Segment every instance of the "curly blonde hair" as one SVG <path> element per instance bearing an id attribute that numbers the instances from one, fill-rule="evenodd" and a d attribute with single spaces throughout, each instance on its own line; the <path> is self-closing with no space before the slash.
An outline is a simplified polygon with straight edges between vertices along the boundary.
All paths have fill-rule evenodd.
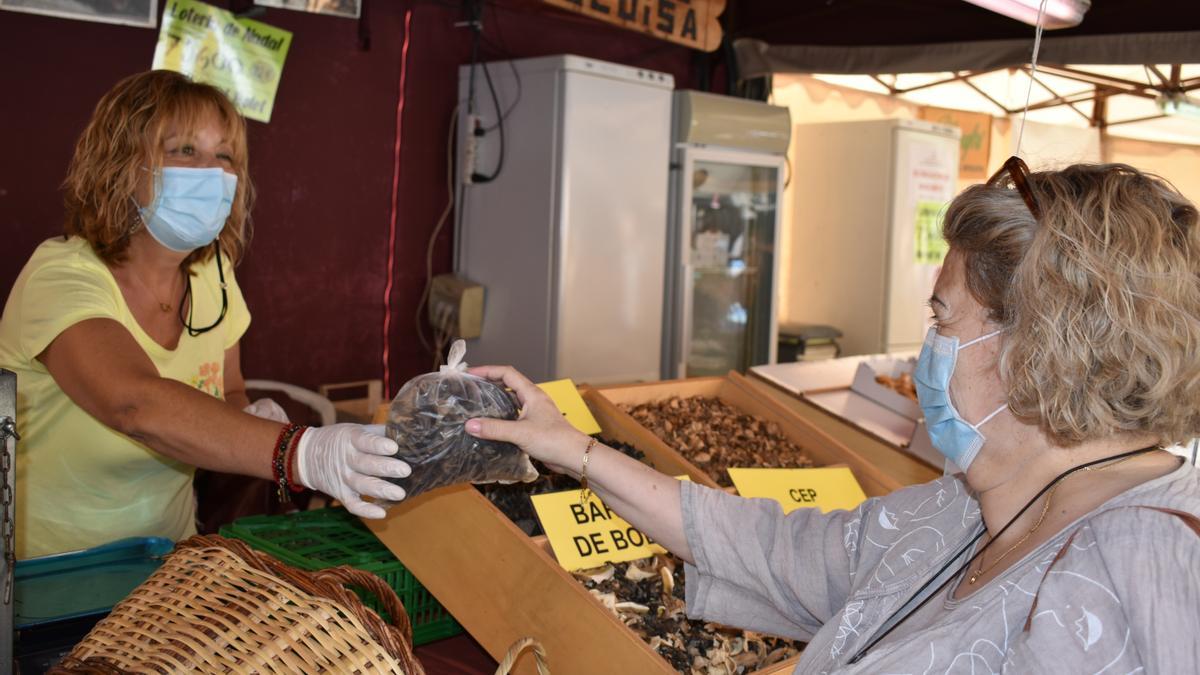
<path id="1" fill-rule="evenodd" d="M 124 78 L 102 97 L 77 144 L 63 185 L 66 215 L 65 234 L 86 239 L 100 258 L 113 265 L 123 262 L 132 235 L 142 224 L 134 194 L 144 170 L 158 171 L 162 165 L 162 144 L 167 128 L 173 123 L 186 130 L 194 130 L 207 117 L 215 113 L 232 148 L 232 164 L 239 181 L 230 214 L 215 244 L 193 251 L 181 265 L 185 269 L 212 256 L 218 243 L 234 264 L 241 260 L 250 239 L 249 213 L 255 192 L 249 178 L 245 122 L 228 98 L 216 87 L 192 81 L 180 73 L 158 69 Z"/>
<path id="2" fill-rule="evenodd" d="M 950 204 L 944 223 L 944 235 L 952 249 L 962 253 L 968 290 L 1004 329 L 999 368 L 1008 389 L 1008 406 L 1018 418 L 1037 424 L 1057 444 L 1067 446 L 1121 432 L 1151 433 L 1165 443 L 1184 442 L 1200 433 L 1200 238 L 1197 208 L 1162 179 L 1122 164 L 1084 165 L 1030 174 L 1028 182 L 1042 216 L 1036 220 L 1016 190 L 1004 185 L 978 185 L 967 189 Z"/>

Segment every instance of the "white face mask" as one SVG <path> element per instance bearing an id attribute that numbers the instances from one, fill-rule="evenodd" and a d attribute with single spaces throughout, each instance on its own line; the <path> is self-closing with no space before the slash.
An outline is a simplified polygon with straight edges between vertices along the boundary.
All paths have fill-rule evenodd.
<path id="1" fill-rule="evenodd" d="M 959 414 L 950 397 L 948 389 L 957 361 L 959 351 L 997 335 L 1000 331 L 989 333 L 960 345 L 957 337 L 947 337 L 939 334 L 930 327 L 913 375 L 913 379 L 933 447 L 964 472 L 975 459 L 987 438 L 978 429 L 1008 407 L 1003 404 L 976 424 L 969 423 Z"/>

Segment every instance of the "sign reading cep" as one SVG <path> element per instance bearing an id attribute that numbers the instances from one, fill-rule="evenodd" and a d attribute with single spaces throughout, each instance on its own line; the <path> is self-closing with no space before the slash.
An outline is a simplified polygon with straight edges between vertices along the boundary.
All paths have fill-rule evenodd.
<path id="1" fill-rule="evenodd" d="M 714 51 L 721 45 L 722 33 L 718 18 L 726 6 L 726 0 L 542 0 L 548 4 L 576 12 L 595 19 L 704 51 Z"/>
<path id="2" fill-rule="evenodd" d="M 579 490 L 531 496 L 532 502 L 559 564 L 569 572 L 594 568 L 610 562 L 622 562 L 644 558 L 666 551 L 651 539 L 618 516 L 593 493 L 586 502 L 581 502 Z M 685 475 L 679 480 L 689 480 Z"/>
<path id="3" fill-rule="evenodd" d="M 773 499 L 780 503 L 785 514 L 802 507 L 816 507 L 825 512 L 840 509 L 851 509 L 859 505 L 866 497 L 850 470 L 843 467 L 792 469 L 730 468 L 728 472 L 739 494 L 744 497 Z"/>

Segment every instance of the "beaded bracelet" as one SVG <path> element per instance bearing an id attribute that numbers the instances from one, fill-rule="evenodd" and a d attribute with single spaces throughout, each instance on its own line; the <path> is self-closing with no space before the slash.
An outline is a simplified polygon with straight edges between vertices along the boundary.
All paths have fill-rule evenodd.
<path id="1" fill-rule="evenodd" d="M 307 426 L 302 426 L 295 434 L 290 445 L 285 462 L 285 475 L 290 491 L 294 493 L 300 493 L 304 491 L 305 487 L 301 484 L 297 478 L 298 474 L 298 450 L 302 436 L 311 428 Z"/>
<path id="2" fill-rule="evenodd" d="M 278 482 L 279 474 L 278 457 L 280 453 L 280 449 L 284 444 L 285 437 L 294 425 L 285 422 L 280 428 L 280 432 L 273 446 L 273 452 L 271 461 L 272 473 L 272 482 Z"/>
<path id="3" fill-rule="evenodd" d="M 277 486 L 277 495 L 281 503 L 286 503 L 288 499 L 288 480 L 286 468 L 287 462 L 287 452 L 294 436 L 302 428 L 298 425 L 289 423 L 284 425 L 276 442 L 272 458 L 272 477 Z"/>

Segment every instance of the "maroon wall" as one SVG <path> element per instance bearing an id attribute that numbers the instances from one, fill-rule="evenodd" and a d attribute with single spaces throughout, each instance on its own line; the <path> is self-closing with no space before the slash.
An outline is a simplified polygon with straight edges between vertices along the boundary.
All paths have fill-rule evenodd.
<path id="1" fill-rule="evenodd" d="M 424 283 L 424 245 L 445 202 L 445 138 L 455 97 L 457 65 L 469 60 L 469 34 L 452 25 L 461 18 L 450 2 L 365 0 L 369 50 L 361 50 L 359 21 L 271 9 L 257 18 L 295 33 L 270 124 L 250 121 L 251 172 L 260 195 L 253 213 L 256 235 L 238 276 L 255 319 L 242 345 L 246 377 L 275 379 L 312 387 L 322 383 L 382 377 L 381 346 L 397 91 L 405 11 L 413 11 L 399 194 L 395 283 L 392 296 L 391 378 L 393 391 L 409 377 L 428 369 L 430 358 L 415 339 L 414 310 Z M 121 77 L 149 67 L 158 31 L 0 11 L 0 292 L 5 298 L 20 268 L 39 242 L 62 231 L 59 188 L 74 142 L 99 97 Z M 572 53 L 672 73 L 679 88 L 692 86 L 694 51 L 526 3 L 487 6 L 482 55 L 490 59 Z M 436 249 L 434 273 L 449 271 L 451 228 L 445 229 Z"/>

